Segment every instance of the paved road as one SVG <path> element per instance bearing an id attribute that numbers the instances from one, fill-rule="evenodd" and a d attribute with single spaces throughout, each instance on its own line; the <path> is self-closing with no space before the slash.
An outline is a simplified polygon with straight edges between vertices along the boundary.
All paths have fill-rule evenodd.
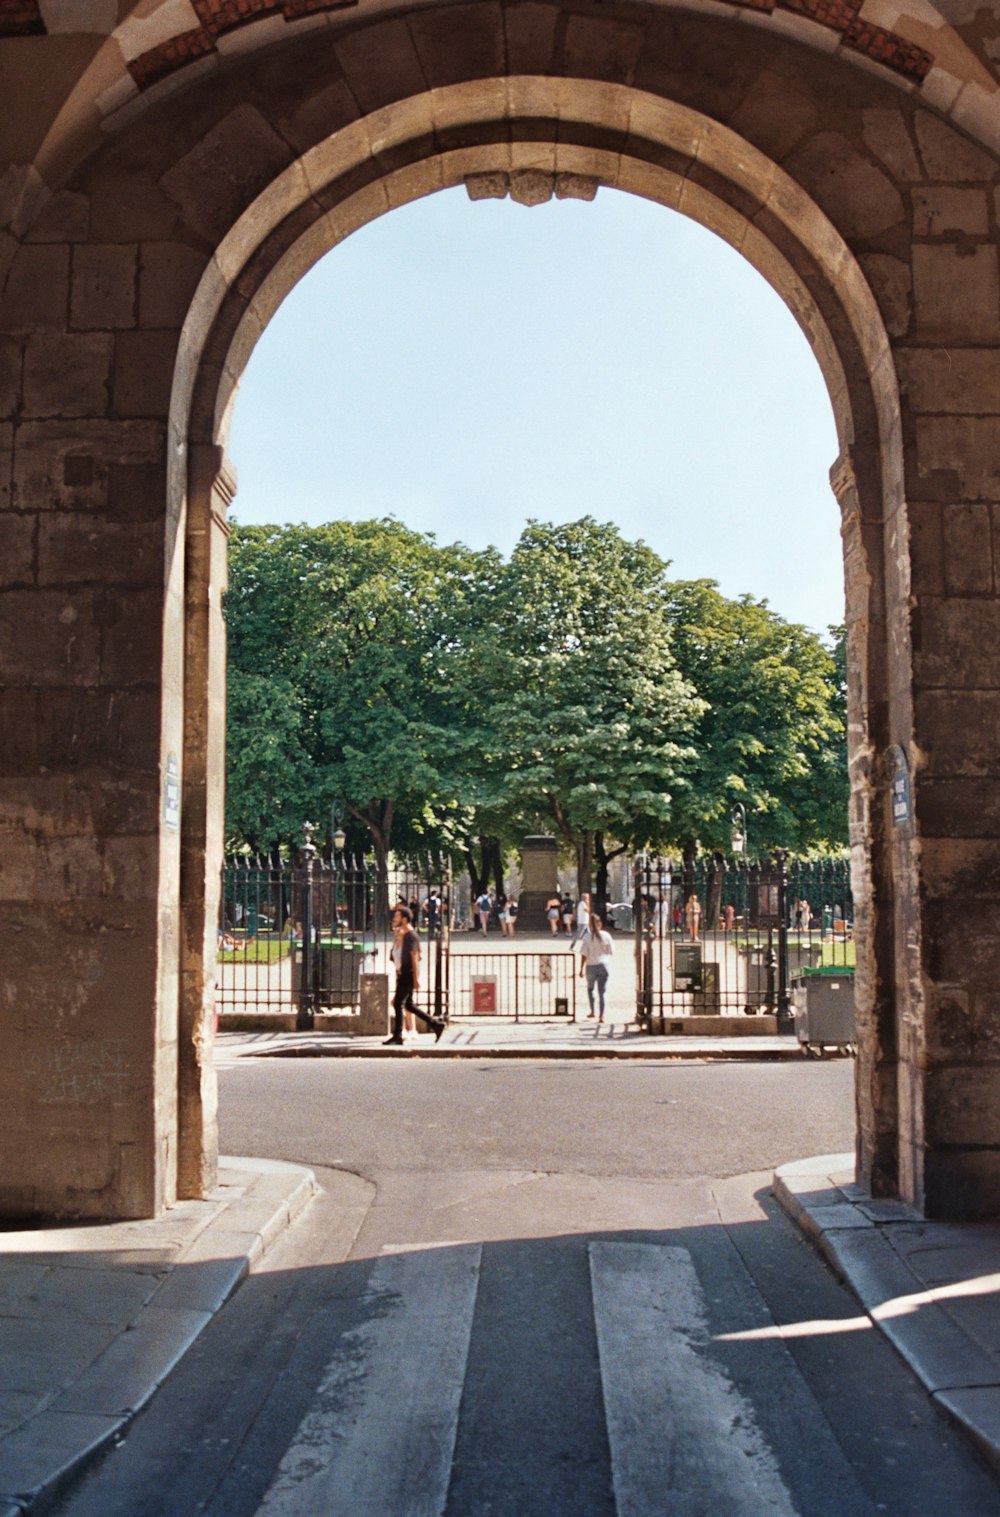
<path id="1" fill-rule="evenodd" d="M 1000 1493 L 953 1437 L 896 1357 L 768 1197 L 770 1166 L 816 1145 L 843 1150 L 851 1133 L 850 1065 L 614 1067 L 303 1063 L 238 1064 L 221 1074 L 224 1145 L 314 1163 L 323 1193 L 208 1331 L 124 1441 L 60 1510 L 63 1517 L 561 1517 L 942 1517 L 1000 1517 Z"/>

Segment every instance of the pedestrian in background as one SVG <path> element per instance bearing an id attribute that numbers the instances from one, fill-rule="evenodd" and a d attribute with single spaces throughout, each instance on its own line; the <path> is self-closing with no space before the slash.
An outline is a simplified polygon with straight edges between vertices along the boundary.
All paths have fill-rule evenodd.
<path id="1" fill-rule="evenodd" d="M 580 976 L 585 977 L 590 1008 L 588 1018 L 595 1017 L 595 988 L 598 1000 L 597 1021 L 602 1024 L 605 1014 L 605 999 L 613 948 L 612 938 L 604 929 L 602 918 L 596 913 L 590 913 L 587 928 L 581 939 L 579 952 L 581 957 Z"/>
<path id="2" fill-rule="evenodd" d="M 550 925 L 551 935 L 555 936 L 558 934 L 561 911 L 561 905 L 559 897 L 555 895 L 549 898 L 546 903 L 546 916 Z"/>
<path id="3" fill-rule="evenodd" d="M 486 936 L 488 932 L 489 919 L 492 911 L 492 902 L 488 893 L 484 890 L 477 899 L 476 906 L 479 918 L 482 935 Z"/>
<path id="4" fill-rule="evenodd" d="M 591 913 L 590 908 L 590 895 L 584 892 L 579 898 L 575 907 L 575 923 L 570 947 L 571 951 L 585 934 L 589 927 Z"/>
<path id="5" fill-rule="evenodd" d="M 414 996 L 420 986 L 420 972 L 421 950 L 420 940 L 412 924 L 412 915 L 408 907 L 400 906 L 394 910 L 392 920 L 394 938 L 390 956 L 396 972 L 396 980 L 393 1001 L 393 1031 L 384 1042 L 401 1046 L 403 1042 L 403 1029 L 404 1013 L 410 1014 L 426 1024 L 435 1035 L 435 1040 L 440 1039 L 446 1025 L 443 1020 L 421 1010 L 415 1005 Z"/>

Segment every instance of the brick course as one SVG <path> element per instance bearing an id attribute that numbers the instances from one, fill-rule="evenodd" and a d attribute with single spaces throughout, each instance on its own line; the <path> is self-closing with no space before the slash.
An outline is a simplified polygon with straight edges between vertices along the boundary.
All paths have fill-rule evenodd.
<path id="1" fill-rule="evenodd" d="M 219 36 L 266 17 L 280 15 L 290 21 L 318 13 L 355 7 L 360 0 L 191 0 L 201 24 L 144 53 L 129 63 L 129 72 L 141 90 L 190 63 L 213 52 Z M 929 53 L 893 33 L 859 18 L 860 0 L 734 0 L 746 8 L 771 13 L 776 7 L 803 15 L 842 34 L 844 45 L 919 84 L 925 79 L 933 61 Z M 44 34 L 46 29 L 37 0 L 0 0 L 0 36 Z"/>
<path id="2" fill-rule="evenodd" d="M 214 51 L 217 37 L 265 17 L 280 15 L 290 21 L 309 15 L 357 6 L 360 0 L 192 0 L 202 26 L 182 34 L 134 59 L 129 65 L 130 73 L 141 90 L 193 61 Z M 808 18 L 841 34 L 845 45 L 917 83 L 923 83 L 933 63 L 931 54 L 884 29 L 860 19 L 861 0 L 734 0 L 745 8 L 771 13 L 776 7 Z M 22 4 L 19 9 L 27 10 L 33 8 Z"/>

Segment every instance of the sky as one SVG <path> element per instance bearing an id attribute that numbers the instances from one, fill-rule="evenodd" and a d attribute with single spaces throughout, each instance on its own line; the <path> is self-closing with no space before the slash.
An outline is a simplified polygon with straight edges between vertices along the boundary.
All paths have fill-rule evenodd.
<path id="1" fill-rule="evenodd" d="M 809 344 L 779 297 L 742 257 L 700 225 L 650 202 L 602 187 L 594 202 L 556 201 L 530 209 L 507 201 L 470 202 L 463 189 L 444 191 L 389 213 L 355 233 L 323 258 L 285 299 L 254 351 L 239 389 L 229 448 L 240 481 L 232 515 L 243 524 L 356 520 L 390 515 L 439 539 L 510 551 L 529 517 L 558 523 L 590 515 L 646 542 L 670 564 L 675 578 L 713 578 L 728 597 L 750 592 L 786 618 L 821 631 L 843 620 L 843 574 L 838 509 L 827 478 L 838 451 L 831 405 Z"/>

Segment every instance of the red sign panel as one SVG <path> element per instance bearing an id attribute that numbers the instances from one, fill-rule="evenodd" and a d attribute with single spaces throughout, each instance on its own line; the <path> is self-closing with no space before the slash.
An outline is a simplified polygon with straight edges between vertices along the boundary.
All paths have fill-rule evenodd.
<path id="1" fill-rule="evenodd" d="M 497 984 L 495 976 L 474 977 L 471 980 L 473 1014 L 497 1014 Z"/>

